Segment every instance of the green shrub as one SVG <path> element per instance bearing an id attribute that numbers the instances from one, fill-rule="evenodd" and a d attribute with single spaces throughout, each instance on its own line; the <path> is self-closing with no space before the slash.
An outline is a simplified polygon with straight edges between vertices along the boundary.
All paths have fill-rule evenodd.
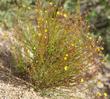
<path id="1" fill-rule="evenodd" d="M 30 8 L 32 8 L 35 4 L 34 5 L 35 1 L 36 0 L 0 0 L 0 26 L 2 26 L 4 28 L 9 29 L 13 27 L 15 22 L 16 18 L 18 18 L 18 16 L 15 15 L 18 14 L 19 14 L 19 19 L 20 18 L 24 19 L 27 17 L 24 18 L 25 14 L 24 16 L 24 13 L 27 14 L 26 12 L 30 13 Z"/>
<path id="2" fill-rule="evenodd" d="M 97 41 L 96 41 L 94 36 L 89 33 L 88 25 L 86 23 L 81 16 L 79 12 L 73 15 L 70 14 L 66 12 L 61 8 L 56 12 L 55 13 L 56 6 L 51 3 L 49 3 L 47 7 L 42 7 L 42 3 L 38 0 L 37 5 L 36 13 L 37 19 L 37 25 L 34 24 L 30 22 L 24 23 L 20 20 L 18 26 L 16 26 L 14 39 L 12 43 L 13 45 L 12 50 L 11 50 L 15 57 L 17 65 L 17 70 L 21 73 L 22 73 L 26 72 L 28 75 L 33 84 L 39 89 L 62 85 L 69 85 L 70 82 L 77 83 L 81 81 L 82 83 L 84 78 L 82 78 L 82 75 L 86 73 L 91 66 L 98 66 L 100 65 L 99 54 L 99 52 L 101 56 L 101 49 L 98 45 Z"/>

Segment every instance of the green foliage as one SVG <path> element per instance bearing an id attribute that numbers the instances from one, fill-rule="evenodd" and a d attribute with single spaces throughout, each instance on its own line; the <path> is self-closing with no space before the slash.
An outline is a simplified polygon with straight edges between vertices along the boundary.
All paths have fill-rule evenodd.
<path id="1" fill-rule="evenodd" d="M 64 9 L 70 12 L 74 12 L 76 8 L 77 2 L 77 0 L 67 0 L 64 5 Z"/>
<path id="2" fill-rule="evenodd" d="M 30 9 L 33 5 L 35 1 L 36 0 L 0 0 L 0 25 L 7 28 L 11 28 L 13 25 L 15 21 L 15 19 L 18 17 L 15 15 L 19 15 L 20 18 L 20 15 L 22 19 L 22 16 L 26 16 L 23 14 L 26 12 L 30 13 L 28 12 L 30 11 L 28 7 L 30 7 Z"/>
<path id="3" fill-rule="evenodd" d="M 95 2 L 95 0 L 94 0 L 95 3 L 94 4 L 92 3 L 93 1 L 89 1 L 94 5 L 92 6 L 91 7 L 91 11 L 89 11 L 88 15 L 88 19 L 91 23 L 93 27 L 92 26 L 93 30 L 93 33 L 97 36 L 101 36 L 103 39 L 105 52 L 104 50 L 105 55 L 106 54 L 110 54 L 110 47 L 109 43 L 110 39 L 110 35 L 108 34 L 110 34 L 109 29 L 110 31 L 110 17 L 109 19 L 110 13 L 110 5 L 109 0 L 102 0 Z M 94 6 L 95 4 L 96 6 L 95 8 Z"/>
<path id="4" fill-rule="evenodd" d="M 89 33 L 88 28 L 88 27 L 85 21 L 83 21 L 79 13 L 73 14 L 75 15 L 69 15 L 71 14 L 67 13 L 61 8 L 57 11 L 55 16 L 53 16 L 54 12 L 55 12 L 56 6 L 52 4 L 53 3 L 48 4 L 47 8 L 43 8 L 41 1 L 37 2 L 37 7 L 36 11 L 37 15 L 37 25 L 33 25 L 30 21 L 26 21 L 26 23 L 23 22 L 19 20 L 18 22 L 18 26 L 16 26 L 15 31 L 15 36 L 12 42 L 13 46 L 11 50 L 16 60 L 17 66 L 17 70 L 21 73 L 26 72 L 28 75 L 33 84 L 39 89 L 47 88 L 49 87 L 62 85 L 60 86 L 70 86 L 70 82 L 76 84 L 82 82 L 84 78 L 85 79 L 84 75 L 88 70 L 89 66 L 99 66 L 100 62 L 99 57 L 101 54 L 102 47 L 101 49 L 97 44 L 95 39 L 94 36 Z"/>
<path id="5" fill-rule="evenodd" d="M 58 8 L 62 6 L 66 11 L 70 12 L 74 12 L 76 8 L 77 4 L 77 0 L 42 0 L 46 3 L 47 2 L 51 2 L 57 5 Z"/>

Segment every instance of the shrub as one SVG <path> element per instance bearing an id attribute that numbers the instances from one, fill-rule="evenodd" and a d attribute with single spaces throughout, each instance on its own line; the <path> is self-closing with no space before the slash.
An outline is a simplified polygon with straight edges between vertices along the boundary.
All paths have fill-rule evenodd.
<path id="1" fill-rule="evenodd" d="M 100 48 L 94 36 L 89 33 L 88 25 L 80 15 L 79 9 L 76 14 L 72 15 L 66 12 L 61 8 L 59 7 L 58 11 L 56 12 L 55 13 L 56 6 L 49 2 L 47 6 L 43 6 L 42 1 L 38 0 L 37 5 L 37 9 L 35 10 L 37 18 L 37 25 L 34 24 L 30 22 L 24 23 L 23 24 L 21 20 L 18 25 L 17 27 L 16 25 L 14 38 L 12 44 L 13 44 L 12 51 L 15 57 L 17 65 L 16 67 L 19 72 L 22 73 L 26 72 L 28 75 L 33 84 L 39 89 L 47 88 L 49 87 L 63 85 L 68 85 L 69 87 L 70 82 L 76 83 L 80 82 L 80 78 L 82 83 L 83 80 L 82 77 L 83 73 L 84 74 L 88 71 L 89 67 L 95 66 L 99 66 L 100 65 L 99 54 L 99 52 L 101 56 L 101 52 L 102 48 Z"/>

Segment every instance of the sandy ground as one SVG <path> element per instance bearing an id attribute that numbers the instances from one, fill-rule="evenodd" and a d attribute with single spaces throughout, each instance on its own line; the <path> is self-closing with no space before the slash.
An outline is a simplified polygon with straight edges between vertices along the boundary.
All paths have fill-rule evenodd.
<path id="1" fill-rule="evenodd" d="M 12 75 L 9 71 L 9 70 L 3 67 L 1 63 L 0 66 L 0 99 L 48 99 L 40 96 L 39 95 L 37 92 L 35 92 L 33 88 L 31 88 L 29 84 L 28 84 L 24 81 Z"/>

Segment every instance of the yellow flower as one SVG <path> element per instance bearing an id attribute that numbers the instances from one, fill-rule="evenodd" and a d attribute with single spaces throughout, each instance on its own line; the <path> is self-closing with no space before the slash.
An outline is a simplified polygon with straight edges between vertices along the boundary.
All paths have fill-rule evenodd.
<path id="1" fill-rule="evenodd" d="M 67 57 L 64 57 L 64 60 L 67 60 Z"/>
<path id="2" fill-rule="evenodd" d="M 101 96 L 103 95 L 99 92 L 97 92 L 97 96 Z"/>
<path id="3" fill-rule="evenodd" d="M 66 18 L 67 16 L 67 14 L 62 15 Z"/>
<path id="4" fill-rule="evenodd" d="M 84 79 L 82 77 L 80 81 L 82 84 L 84 81 Z"/>
<path id="5" fill-rule="evenodd" d="M 29 11 L 31 8 L 32 7 L 28 7 Z"/>
<path id="6" fill-rule="evenodd" d="M 47 28 L 46 30 L 45 28 L 45 32 L 48 32 Z"/>
<path id="7" fill-rule="evenodd" d="M 102 47 L 99 49 L 104 50 L 104 48 Z"/>
<path id="8" fill-rule="evenodd" d="M 45 13 L 47 13 L 47 10 L 45 10 Z"/>
<path id="9" fill-rule="evenodd" d="M 90 40 L 92 40 L 92 37 L 89 37 Z"/>
<path id="10" fill-rule="evenodd" d="M 37 47 L 32 48 L 35 50 L 36 48 Z"/>
<path id="11" fill-rule="evenodd" d="M 23 5 L 21 6 L 25 8 L 26 6 L 27 5 Z"/>
<path id="12" fill-rule="evenodd" d="M 64 69 L 66 72 L 68 70 L 68 66 L 65 66 Z"/>
<path id="13" fill-rule="evenodd" d="M 40 33 L 38 33 L 39 38 L 42 34 Z"/>
<path id="14" fill-rule="evenodd" d="M 98 52 L 102 51 L 101 50 L 100 47 L 97 47 L 96 50 Z"/>
<path id="15" fill-rule="evenodd" d="M 104 91 L 104 96 L 107 97 L 109 95 L 105 92 Z"/>
<path id="16" fill-rule="evenodd" d="M 48 4 L 53 5 L 53 3 L 51 2 Z"/>
<path id="17" fill-rule="evenodd" d="M 58 10 L 57 15 L 60 15 L 60 12 Z"/>
<path id="18" fill-rule="evenodd" d="M 74 46 L 73 42 L 71 45 L 72 46 Z"/>
<path id="19" fill-rule="evenodd" d="M 67 57 L 68 57 L 68 54 L 64 55 Z"/>
<path id="20" fill-rule="evenodd" d="M 46 19 L 45 23 L 48 23 Z"/>

